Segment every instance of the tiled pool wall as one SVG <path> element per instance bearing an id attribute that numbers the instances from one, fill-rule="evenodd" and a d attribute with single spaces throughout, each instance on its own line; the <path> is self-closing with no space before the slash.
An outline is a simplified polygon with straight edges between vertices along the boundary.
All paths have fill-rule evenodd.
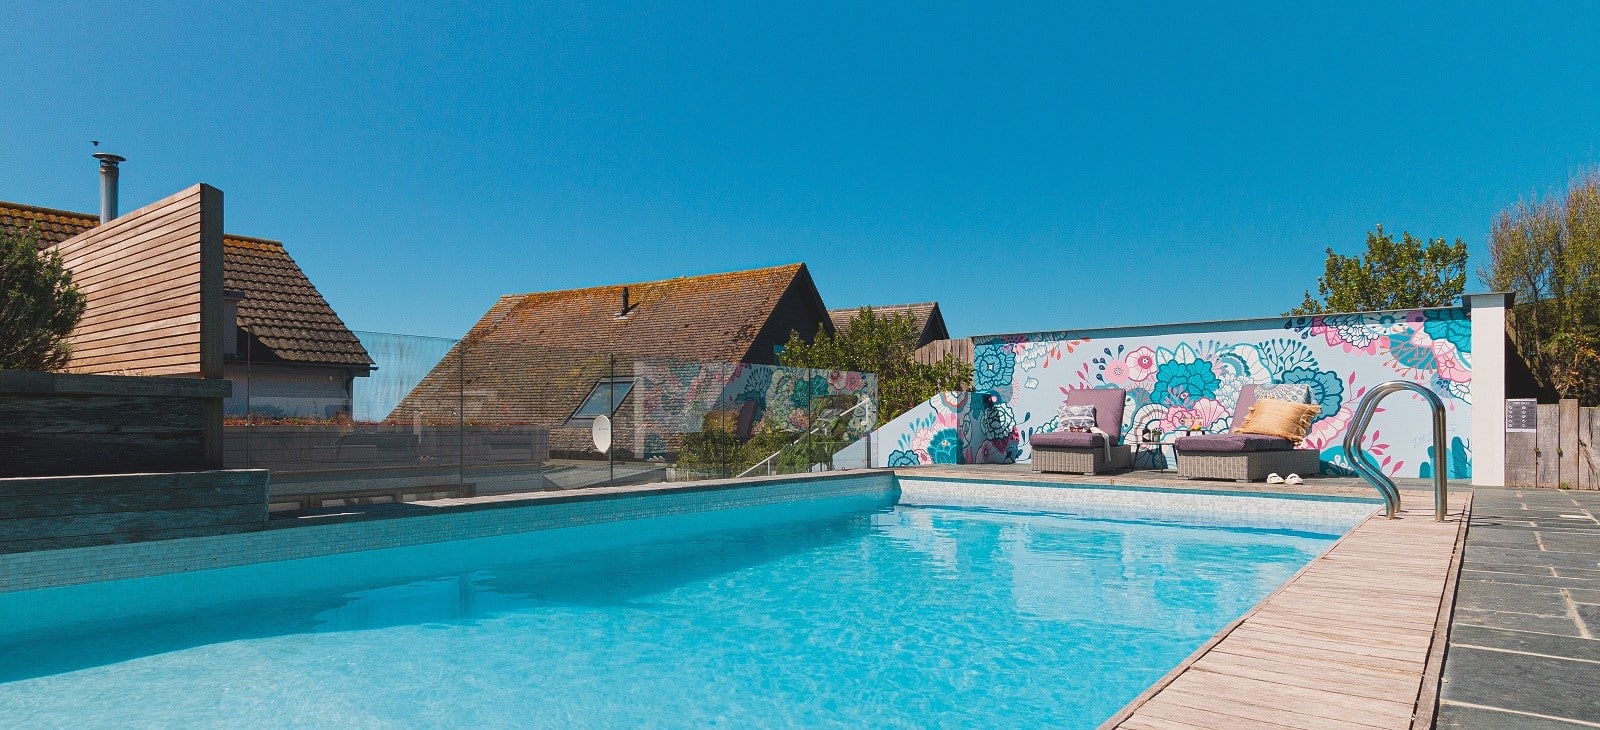
<path id="1" fill-rule="evenodd" d="M 845 496 L 892 493 L 895 477 L 886 471 L 877 473 L 760 481 L 713 487 L 654 488 L 639 494 L 582 499 L 540 499 L 529 504 L 360 521 L 309 525 L 247 533 L 0 555 L 0 593 L 127 579 L 370 550 L 507 535 L 540 530 Z"/>
<path id="2" fill-rule="evenodd" d="M 1191 524 L 1340 533 L 1376 511 L 1376 502 L 1351 499 L 1268 496 L 1171 489 L 899 477 L 887 472 L 759 480 L 733 484 L 645 488 L 636 494 L 544 497 L 510 505 L 469 509 L 442 509 L 436 514 L 297 526 L 256 532 L 0 555 L 0 593 L 145 577 L 372 550 L 516 534 L 542 530 L 839 497 L 899 493 L 900 503 L 1062 511 L 1092 517 L 1169 520 Z"/>
<path id="3" fill-rule="evenodd" d="M 1117 519 L 1156 519 L 1204 526 L 1257 528 L 1340 534 L 1375 512 L 1382 504 L 1374 500 L 1300 495 L 1268 495 L 1195 490 L 1033 482 L 1004 482 L 951 478 L 922 478 L 899 476 L 900 504 L 1055 511 L 1090 517 Z"/>

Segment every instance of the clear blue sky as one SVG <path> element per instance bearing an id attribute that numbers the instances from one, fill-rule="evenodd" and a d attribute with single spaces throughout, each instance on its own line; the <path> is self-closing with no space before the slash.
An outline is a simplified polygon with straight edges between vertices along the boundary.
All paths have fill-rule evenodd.
<path id="1" fill-rule="evenodd" d="M 458 336 L 501 294 L 614 283 L 806 261 L 830 307 L 938 299 L 955 334 L 1273 315 L 1295 304 L 1320 273 L 1324 247 L 1353 252 L 1373 225 L 1468 240 L 1480 265 L 1492 215 L 1521 196 L 1550 190 L 1600 160 L 1600 4 L 1497 3 L 1435 8 L 1271 3 L 1226 12 L 1187 4 L 1024 11 L 979 4 L 656 3 L 642 9 L 589 3 L 447 10 L 432 1 L 403 9 L 237 3 L 193 12 L 184 5 L 2 3 L 0 14 L 0 199 L 94 212 L 97 177 L 88 139 L 124 156 L 124 211 L 202 181 L 224 189 L 229 232 L 281 239 L 346 321 L 354 328 Z"/>

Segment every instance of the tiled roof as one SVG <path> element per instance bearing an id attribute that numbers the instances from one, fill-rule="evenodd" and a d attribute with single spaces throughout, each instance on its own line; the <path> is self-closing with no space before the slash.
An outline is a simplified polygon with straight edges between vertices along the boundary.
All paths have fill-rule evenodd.
<path id="1" fill-rule="evenodd" d="M 803 263 L 776 267 L 631 284 L 503 296 L 389 416 L 398 421 L 449 422 L 464 399 L 466 417 L 480 423 L 531 423 L 561 427 L 604 374 L 633 375 L 639 364 L 741 363 L 772 356 L 771 345 L 781 343 L 793 327 L 809 337 L 816 327 L 826 327 L 826 310 Z M 556 434 L 555 449 L 571 448 L 571 434 Z M 624 288 L 628 291 L 629 310 L 621 316 Z M 698 367 L 687 367 L 682 373 L 699 373 Z M 644 410 L 664 405 L 647 406 L 632 398 Z"/>
<path id="2" fill-rule="evenodd" d="M 237 309 L 239 326 L 280 358 L 291 362 L 364 366 L 374 362 L 352 332 L 348 329 L 279 242 L 264 239 L 224 235 L 224 288 L 246 294 Z M 0 201 L 0 229 L 22 232 L 37 227 L 43 244 L 56 244 L 99 225 L 99 216 Z"/>
<path id="3" fill-rule="evenodd" d="M 619 353 L 668 356 L 695 361 L 742 362 L 783 294 L 801 275 L 810 280 L 803 263 L 775 267 L 629 284 L 503 296 L 465 337 L 476 346 L 505 343 L 536 344 L 546 349 L 593 353 Z M 621 317 L 623 292 L 628 291 L 629 311 Z"/>
<path id="4" fill-rule="evenodd" d="M 244 292 L 245 298 L 237 304 L 238 325 L 284 360 L 296 362 L 362 366 L 372 365 L 373 361 L 361 343 L 342 321 L 278 241 L 225 235 L 223 269 L 226 289 Z"/>
<path id="5" fill-rule="evenodd" d="M 881 317 L 890 317 L 908 313 L 915 319 L 918 330 L 922 333 L 921 345 L 933 340 L 948 339 L 949 335 L 937 302 L 925 302 L 910 304 L 888 305 L 871 305 L 874 315 Z M 836 331 L 842 332 L 847 331 L 852 320 L 859 315 L 861 307 L 828 310 Z"/>

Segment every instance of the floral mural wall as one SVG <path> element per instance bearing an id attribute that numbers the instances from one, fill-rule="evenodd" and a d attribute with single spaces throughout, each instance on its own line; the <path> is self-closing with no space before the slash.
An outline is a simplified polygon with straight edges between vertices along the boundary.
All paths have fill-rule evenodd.
<path id="1" fill-rule="evenodd" d="M 877 376 L 857 372 L 791 368 L 759 364 L 640 361 L 632 365 L 635 382 L 632 397 L 638 423 L 642 424 L 639 437 L 644 441 L 640 450 L 647 459 L 666 450 L 671 442 L 664 435 L 700 432 L 705 416 L 713 411 L 738 410 L 745 402 L 754 402 L 754 423 L 773 430 L 798 431 L 808 430 L 811 401 L 825 396 L 847 394 L 870 399 L 875 403 L 851 414 L 869 426 L 876 419 Z"/>
<path id="2" fill-rule="evenodd" d="M 1012 408 L 994 393 L 943 392 L 879 429 L 874 448 L 876 466 L 912 466 L 924 464 L 991 463 L 1014 463 L 1021 454 L 1021 434 Z M 893 434 L 890 440 L 880 440 L 884 434 Z"/>
<path id="3" fill-rule="evenodd" d="M 975 339 L 974 348 L 975 390 L 989 398 L 994 417 L 978 441 L 966 444 L 962 455 L 970 462 L 995 461 L 1007 454 L 1026 461 L 1031 434 L 1056 431 L 1056 411 L 1071 389 L 1116 387 L 1128 391 L 1123 431 L 1127 440 L 1155 426 L 1169 436 L 1190 427 L 1217 434 L 1232 428 L 1240 389 L 1246 384 L 1303 383 L 1310 387 L 1312 402 L 1322 409 L 1302 447 L 1319 450 L 1324 473 L 1349 473 L 1341 445 L 1356 404 L 1369 388 L 1388 380 L 1403 379 L 1427 385 L 1447 403 L 1450 441 L 1447 463 L 1450 477 L 1470 477 L 1471 327 L 1467 309 L 1448 308 L 1281 319 L 1281 325 L 1223 332 L 1173 326 L 1122 331 L 1114 337 L 1081 336 L 1066 332 L 1036 333 Z M 1426 408 L 1404 396 L 1386 401 L 1363 445 L 1383 472 L 1396 476 L 1431 476 L 1439 457 L 1432 453 L 1430 422 Z M 923 433 L 951 419 L 931 409 L 883 440 L 890 461 L 933 463 L 948 450 L 924 444 Z M 1014 444 L 1000 445 L 1002 428 L 1010 428 Z M 1144 459 L 1159 458 L 1159 450 L 1141 454 Z"/>

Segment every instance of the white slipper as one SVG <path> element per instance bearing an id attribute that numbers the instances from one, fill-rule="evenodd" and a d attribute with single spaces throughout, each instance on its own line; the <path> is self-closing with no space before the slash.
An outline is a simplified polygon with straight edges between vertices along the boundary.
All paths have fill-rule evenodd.
<path id="1" fill-rule="evenodd" d="M 1304 479 L 1297 474 L 1292 473 L 1283 479 L 1284 483 L 1291 485 L 1304 485 Z"/>
<path id="2" fill-rule="evenodd" d="M 1275 473 L 1270 473 L 1266 478 L 1266 483 L 1273 484 L 1281 484 L 1285 482 L 1285 478 Z"/>

